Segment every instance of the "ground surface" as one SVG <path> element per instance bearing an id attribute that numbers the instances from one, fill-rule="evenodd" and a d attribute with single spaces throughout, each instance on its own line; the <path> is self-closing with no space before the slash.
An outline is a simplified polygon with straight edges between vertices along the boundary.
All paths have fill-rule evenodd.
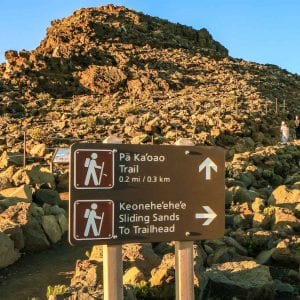
<path id="1" fill-rule="evenodd" d="M 24 255 L 20 260 L 10 267 L 0 270 L 0 300 L 26 300 L 35 297 L 41 300 L 46 299 L 47 285 L 70 284 L 70 279 L 75 269 L 75 263 L 77 259 L 86 258 L 84 253 L 89 248 L 79 247 L 71 247 L 65 239 L 44 252 L 28 255 Z"/>

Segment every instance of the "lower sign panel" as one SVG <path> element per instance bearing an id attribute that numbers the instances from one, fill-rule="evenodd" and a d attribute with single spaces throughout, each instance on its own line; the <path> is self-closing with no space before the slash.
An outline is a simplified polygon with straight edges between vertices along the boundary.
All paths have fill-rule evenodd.
<path id="1" fill-rule="evenodd" d="M 73 225 L 74 240 L 87 240 L 85 241 L 94 240 L 110 239 L 114 238 L 114 205 L 113 201 L 109 200 L 77 200 L 74 204 L 74 214 L 77 220 Z"/>

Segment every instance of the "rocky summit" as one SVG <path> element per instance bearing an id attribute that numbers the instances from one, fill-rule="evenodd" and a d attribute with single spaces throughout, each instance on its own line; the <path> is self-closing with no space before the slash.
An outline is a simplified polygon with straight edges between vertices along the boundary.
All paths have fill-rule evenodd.
<path id="1" fill-rule="evenodd" d="M 268 145 L 277 138 L 276 131 L 282 117 L 278 114 L 285 112 L 290 119 L 300 110 L 299 97 L 300 77 L 272 65 L 257 64 L 230 57 L 226 48 L 212 38 L 206 29 L 196 30 L 192 28 L 145 15 L 125 8 L 110 5 L 102 7 L 77 10 L 71 17 L 52 22 L 45 38 L 37 49 L 31 52 L 25 51 L 6 51 L 6 64 L 0 66 L 0 105 L 1 123 L 0 132 L 2 144 L 18 144 L 21 130 L 27 128 L 31 137 L 52 143 L 59 142 L 54 138 L 85 139 L 102 139 L 109 134 L 121 135 L 127 143 L 148 142 L 154 136 L 154 142 L 174 143 L 177 137 L 191 137 L 196 143 L 217 144 L 223 146 L 229 146 L 243 144 L 242 138 L 249 137 L 247 146 L 253 146 L 258 143 Z"/>
<path id="2" fill-rule="evenodd" d="M 293 139 L 294 116 L 300 113 L 300 77 L 274 65 L 249 62 L 231 57 L 227 49 L 213 38 L 205 28 L 198 30 L 130 10 L 124 7 L 109 5 L 103 7 L 80 9 L 69 17 L 51 22 L 45 38 L 32 52 L 8 50 L 5 55 L 6 61 L 0 68 L 0 269 L 15 263 L 23 254 L 43 251 L 63 238 L 67 228 L 66 200 L 68 196 L 68 169 L 56 166 L 55 173 L 48 168 L 55 148 L 68 146 L 75 141 L 101 141 L 108 136 L 116 135 L 126 143 L 139 144 L 143 143 L 172 144 L 180 138 L 188 138 L 196 144 L 217 145 L 226 148 L 226 197 L 225 201 L 226 231 L 223 239 L 194 242 L 194 280 L 197 298 L 206 299 L 300 299 L 300 142 Z M 175 258 L 174 253 L 174 242 L 166 243 L 123 245 L 125 299 L 174 299 Z M 48 299 L 102 299 L 102 247 L 94 247 L 86 260 L 78 260 L 70 285 L 48 287 Z M 285 144 L 280 143 L 280 124 L 283 119 L 290 126 L 291 140 Z M 25 166 L 22 156 L 25 152 L 26 157 Z"/>

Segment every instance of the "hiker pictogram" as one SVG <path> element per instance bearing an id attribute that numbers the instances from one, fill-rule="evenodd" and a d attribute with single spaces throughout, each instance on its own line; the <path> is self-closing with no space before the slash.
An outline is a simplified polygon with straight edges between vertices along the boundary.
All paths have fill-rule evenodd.
<path id="1" fill-rule="evenodd" d="M 109 189 L 113 187 L 114 183 L 114 150 L 100 150 L 82 149 L 78 149 L 74 154 L 75 164 L 74 185 L 76 189 Z"/>
<path id="2" fill-rule="evenodd" d="M 96 203 L 92 203 L 91 205 L 91 209 L 86 209 L 84 214 L 84 218 L 88 220 L 87 221 L 84 232 L 84 236 L 86 237 L 89 235 L 90 231 L 91 230 L 92 230 L 93 236 L 96 237 L 100 236 L 101 234 L 101 230 L 104 216 L 104 212 L 102 212 L 101 216 L 98 216 L 97 213 L 96 208 L 97 210 L 98 206 Z M 96 221 L 100 220 L 99 221 L 99 222 Z"/>
<path id="3" fill-rule="evenodd" d="M 91 158 L 86 158 L 84 167 L 85 166 L 87 169 L 87 173 L 85 179 L 84 185 L 87 186 L 89 185 L 91 179 L 92 179 L 95 186 L 100 186 L 101 184 L 102 176 L 108 176 L 103 171 L 105 165 L 103 161 L 101 165 L 97 165 L 97 161 L 96 160 L 98 157 L 97 153 L 93 152 L 91 155 Z M 99 175 L 99 177 L 98 178 L 96 170 L 100 170 Z"/>
<path id="4" fill-rule="evenodd" d="M 113 238 L 114 232 L 114 202 L 111 200 L 78 200 L 75 202 L 74 211 L 74 238 L 77 240 L 90 240 L 105 239 L 109 239 Z"/>

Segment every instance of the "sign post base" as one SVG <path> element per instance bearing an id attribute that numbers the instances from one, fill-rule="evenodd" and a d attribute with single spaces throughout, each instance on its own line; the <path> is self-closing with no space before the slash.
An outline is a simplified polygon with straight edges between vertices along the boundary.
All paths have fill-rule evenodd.
<path id="1" fill-rule="evenodd" d="M 176 300 L 194 300 L 194 273 L 193 250 L 193 241 L 183 241 L 185 242 L 175 241 L 175 270 L 176 276 L 175 274 L 176 280 Z"/>
<path id="2" fill-rule="evenodd" d="M 103 271 L 104 293 L 104 300 L 123 300 L 123 273 L 122 250 L 122 245 L 103 245 Z"/>

